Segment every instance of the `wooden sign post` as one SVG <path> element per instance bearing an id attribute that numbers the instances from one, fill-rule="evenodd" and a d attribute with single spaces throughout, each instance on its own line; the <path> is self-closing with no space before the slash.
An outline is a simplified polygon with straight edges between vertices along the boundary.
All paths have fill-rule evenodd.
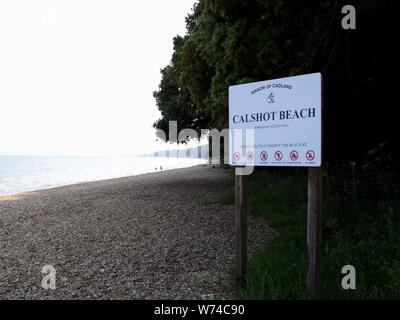
<path id="1" fill-rule="evenodd" d="M 246 286 L 246 282 L 245 278 L 247 261 L 247 175 L 239 175 L 240 166 L 235 169 L 235 293 L 236 297 L 239 297 L 240 290 Z"/>
<path id="2" fill-rule="evenodd" d="M 245 279 L 247 256 L 247 179 L 246 175 L 240 175 L 238 171 L 246 167 L 263 166 L 286 167 L 308 167 L 309 172 L 308 181 L 308 197 L 307 230 L 308 263 L 307 288 L 309 295 L 313 298 L 319 297 L 321 273 L 322 181 L 321 169 L 322 161 L 322 77 L 321 72 L 303 75 L 229 86 L 229 122 L 230 136 L 229 143 L 230 165 L 235 166 L 235 223 L 236 249 L 235 291 L 237 296 L 246 283 Z"/>
<path id="3" fill-rule="evenodd" d="M 308 258 L 307 290 L 310 297 L 315 298 L 319 297 L 321 281 L 321 260 L 322 238 L 322 180 L 321 167 L 317 167 L 313 168 L 309 168 L 308 183 L 308 201 L 307 224 L 307 236 Z"/>

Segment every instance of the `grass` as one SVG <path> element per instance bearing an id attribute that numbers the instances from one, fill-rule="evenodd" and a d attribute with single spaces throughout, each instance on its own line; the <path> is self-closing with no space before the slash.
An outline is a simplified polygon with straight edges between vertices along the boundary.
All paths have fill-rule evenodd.
<path id="1" fill-rule="evenodd" d="M 375 174 L 356 176 L 350 174 L 334 172 L 324 173 L 323 184 L 323 238 L 321 299 L 400 299 L 400 203 L 398 177 Z M 306 230 L 307 218 L 307 169 L 275 170 L 270 168 L 266 170 L 257 170 L 249 177 L 248 188 L 248 213 L 265 217 L 270 226 L 280 235 L 249 260 L 247 274 L 247 287 L 241 294 L 242 299 L 307 299 L 306 288 L 307 258 Z M 344 265 L 353 265 L 356 270 L 356 290 L 344 290 L 340 284 L 344 276 L 341 272 Z M 216 200 L 217 203 L 232 203 L 234 199 L 233 194 Z"/>
<path id="2" fill-rule="evenodd" d="M 234 203 L 234 196 L 233 194 L 229 194 L 231 195 L 222 196 L 217 199 L 214 201 L 207 201 L 203 204 L 205 205 L 214 204 L 221 204 L 223 205 L 230 204 Z"/>

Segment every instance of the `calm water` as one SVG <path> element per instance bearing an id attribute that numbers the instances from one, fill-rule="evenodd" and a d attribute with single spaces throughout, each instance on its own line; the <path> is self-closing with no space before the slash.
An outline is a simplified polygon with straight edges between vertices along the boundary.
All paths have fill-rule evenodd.
<path id="1" fill-rule="evenodd" d="M 201 159 L 179 158 L 143 157 L 126 156 L 122 157 L 76 157 L 54 156 L 0 156 L 0 196 L 64 185 L 72 184 L 81 182 L 92 181 L 135 175 L 152 172 L 159 172 L 160 166 L 165 170 L 187 167 L 207 162 Z"/>

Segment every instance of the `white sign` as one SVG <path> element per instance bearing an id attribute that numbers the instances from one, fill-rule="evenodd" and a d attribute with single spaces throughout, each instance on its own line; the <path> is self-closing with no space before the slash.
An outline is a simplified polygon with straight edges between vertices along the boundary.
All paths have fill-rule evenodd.
<path id="1" fill-rule="evenodd" d="M 234 166 L 294 166 L 317 167 L 321 165 L 321 121 L 322 117 L 321 100 L 321 73 L 303 75 L 231 86 L 229 88 L 229 127 L 231 136 L 230 140 L 230 164 Z"/>

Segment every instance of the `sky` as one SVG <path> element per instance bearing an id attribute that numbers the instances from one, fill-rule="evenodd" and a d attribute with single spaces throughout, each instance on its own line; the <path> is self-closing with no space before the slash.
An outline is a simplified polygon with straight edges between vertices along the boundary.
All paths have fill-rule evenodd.
<path id="1" fill-rule="evenodd" d="M 157 90 L 161 78 L 160 69 L 166 66 L 170 61 L 173 50 L 172 38 L 176 35 L 185 35 L 185 17 L 193 6 L 194 0 L 163 0 L 143 1 L 121 0 L 70 0 L 66 1 L 46 0 L 0 0 L 0 154 L 37 154 L 112 155 L 139 154 L 165 149 L 164 145 L 157 141 L 152 124 L 160 117 L 152 93 Z"/>

